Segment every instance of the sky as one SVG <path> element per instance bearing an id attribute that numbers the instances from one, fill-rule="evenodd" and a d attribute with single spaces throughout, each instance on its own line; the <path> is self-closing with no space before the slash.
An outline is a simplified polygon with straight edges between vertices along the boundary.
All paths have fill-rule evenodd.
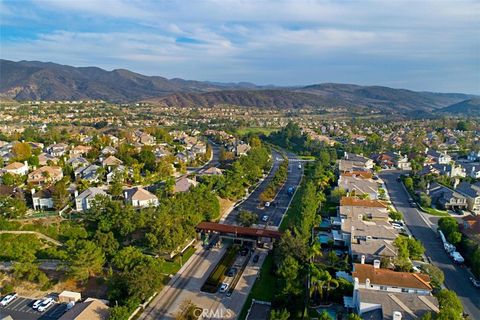
<path id="1" fill-rule="evenodd" d="M 259 0 L 179 0 L 16 0 L 0 0 L 0 55 L 1 59 L 48 61 L 76 66 L 96 66 L 109 70 L 122 68 L 148 75 L 156 75 L 165 77 L 226 82 L 248 82 L 286 86 L 330 82 L 388 86 L 422 91 L 480 93 L 480 1 L 404 0 L 367 1 Z"/>

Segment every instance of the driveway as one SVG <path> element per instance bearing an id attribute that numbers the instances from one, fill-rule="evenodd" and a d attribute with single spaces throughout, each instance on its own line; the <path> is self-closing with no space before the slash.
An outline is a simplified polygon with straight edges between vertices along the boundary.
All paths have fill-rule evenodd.
<path id="1" fill-rule="evenodd" d="M 441 269 L 445 275 L 445 286 L 449 289 L 455 291 L 459 297 L 464 307 L 465 311 L 470 315 L 472 319 L 480 319 L 480 290 L 474 288 L 469 280 L 470 274 L 465 268 L 454 264 L 444 250 L 441 240 L 437 236 L 436 227 L 428 217 L 424 217 L 424 214 L 415 208 L 411 207 L 408 201 L 409 196 L 401 184 L 396 180 L 402 172 L 396 171 L 384 171 L 379 176 L 384 180 L 393 205 L 404 214 L 404 219 L 406 224 L 416 239 L 420 240 L 423 244 L 426 250 L 426 255 L 430 258 L 432 263 Z"/>

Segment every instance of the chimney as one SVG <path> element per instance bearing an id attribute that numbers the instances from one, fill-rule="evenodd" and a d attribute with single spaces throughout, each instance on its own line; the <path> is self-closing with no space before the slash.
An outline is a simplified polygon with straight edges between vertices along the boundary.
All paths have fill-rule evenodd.
<path id="1" fill-rule="evenodd" d="M 126 201 L 128 197 L 128 193 L 125 189 L 124 194 L 124 198 Z"/>
<path id="2" fill-rule="evenodd" d="M 365 259 L 366 259 L 365 255 L 361 255 L 361 264 L 365 264 Z"/>
<path id="3" fill-rule="evenodd" d="M 402 318 L 402 313 L 398 311 L 394 311 L 393 314 L 393 315 L 392 319 L 395 320 L 401 320 Z"/>
<path id="4" fill-rule="evenodd" d="M 366 278 L 365 283 L 365 288 L 368 289 L 370 288 L 370 279 L 368 278 Z"/>
<path id="5" fill-rule="evenodd" d="M 74 193 L 74 198 L 77 198 L 78 196 L 78 190 L 75 190 Z"/>
<path id="6" fill-rule="evenodd" d="M 454 180 L 453 189 L 456 189 L 459 183 L 460 182 L 458 178 L 457 178 Z"/>
<path id="7" fill-rule="evenodd" d="M 374 260 L 374 268 L 376 269 L 380 269 L 381 262 L 379 261 L 381 260 Z"/>
<path id="8" fill-rule="evenodd" d="M 345 150 L 344 152 L 344 157 L 347 161 L 348 159 L 348 154 Z"/>
<path id="9" fill-rule="evenodd" d="M 28 161 L 24 161 L 24 165 L 27 166 L 28 169 Z"/>

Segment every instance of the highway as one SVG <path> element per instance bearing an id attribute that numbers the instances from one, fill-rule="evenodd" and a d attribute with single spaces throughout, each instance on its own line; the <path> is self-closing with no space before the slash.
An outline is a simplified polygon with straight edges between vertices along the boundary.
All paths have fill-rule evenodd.
<path id="1" fill-rule="evenodd" d="M 437 235 L 435 228 L 432 229 L 424 214 L 409 204 L 409 195 L 403 187 L 397 180 L 401 172 L 397 171 L 386 171 L 379 174 L 385 183 L 392 202 L 395 207 L 404 214 L 404 219 L 406 224 L 414 237 L 422 242 L 426 250 L 426 255 L 430 258 L 432 263 L 441 269 L 445 275 L 445 286 L 449 289 L 455 291 L 461 300 L 466 313 L 468 313 L 472 319 L 480 319 L 480 289 L 474 288 L 469 279 L 469 272 L 463 267 L 454 264 L 443 248 L 443 245 Z"/>

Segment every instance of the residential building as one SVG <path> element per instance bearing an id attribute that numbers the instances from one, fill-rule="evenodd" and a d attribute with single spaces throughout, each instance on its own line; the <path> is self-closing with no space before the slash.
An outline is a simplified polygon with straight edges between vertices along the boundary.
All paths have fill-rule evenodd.
<path id="1" fill-rule="evenodd" d="M 41 153 L 38 157 L 39 161 L 39 165 L 42 166 L 48 165 L 49 161 L 50 162 L 54 165 L 56 165 L 57 164 L 59 160 L 58 158 L 47 153 Z"/>
<path id="2" fill-rule="evenodd" d="M 65 155 L 68 150 L 68 145 L 64 143 L 54 143 L 46 148 L 47 153 L 55 157 L 60 157 L 64 155 Z"/>
<path id="3" fill-rule="evenodd" d="M 368 195 L 370 199 L 378 199 L 379 195 L 379 184 L 372 179 L 366 179 L 359 175 L 348 175 L 341 174 L 338 183 L 338 187 L 346 191 L 349 195 L 354 196 Z"/>
<path id="4" fill-rule="evenodd" d="M 13 174 L 20 175 L 25 175 L 28 173 L 29 169 L 29 167 L 27 161 L 23 162 L 25 163 L 15 162 L 11 163 L 4 167 L 1 171 L 6 172 Z"/>
<path id="5" fill-rule="evenodd" d="M 359 314 L 362 319 L 375 320 L 414 320 L 422 318 L 427 313 L 439 313 L 439 308 L 438 301 L 433 295 L 419 295 L 411 293 L 398 293 L 354 288 L 353 304 L 355 311 Z"/>
<path id="6" fill-rule="evenodd" d="M 34 210 L 40 210 L 53 209 L 54 207 L 53 192 L 54 194 L 54 187 L 50 187 L 46 189 L 45 189 L 35 192 L 35 190 L 32 190 L 32 205 Z"/>
<path id="7" fill-rule="evenodd" d="M 63 177 L 63 173 L 61 168 L 56 166 L 44 166 L 33 171 L 28 174 L 27 183 L 37 184 L 41 184 L 54 183 L 62 179 Z"/>
<path id="8" fill-rule="evenodd" d="M 467 210 L 467 198 L 460 193 L 445 186 L 439 184 L 435 182 L 428 186 L 427 191 L 432 200 L 432 204 L 434 204 L 445 210 Z"/>
<path id="9" fill-rule="evenodd" d="M 135 207 L 139 207 L 158 206 L 159 202 L 157 197 L 155 195 L 141 187 L 135 187 L 124 191 L 124 195 L 125 201 Z"/>
<path id="10" fill-rule="evenodd" d="M 102 166 L 107 168 L 110 170 L 114 167 L 116 167 L 122 165 L 123 163 L 124 162 L 112 155 L 102 161 Z"/>
<path id="11" fill-rule="evenodd" d="M 189 190 L 190 188 L 195 186 L 198 184 L 195 180 L 187 178 L 185 175 L 184 177 L 183 177 L 176 181 L 174 188 L 174 193 L 185 192 Z"/>
<path id="12" fill-rule="evenodd" d="M 455 190 L 456 191 L 466 197 L 467 205 L 467 209 L 476 215 L 480 215 L 480 182 L 473 184 L 467 183 L 469 182 L 464 181 L 457 186 Z"/>
<path id="13" fill-rule="evenodd" d="M 99 188 L 95 187 L 90 187 L 82 192 L 82 193 L 75 197 L 75 205 L 76 211 L 80 211 L 79 212 L 88 210 L 91 206 L 93 200 L 98 196 L 107 196 L 107 193 L 103 190 Z"/>
<path id="14" fill-rule="evenodd" d="M 449 155 L 445 152 L 439 152 L 435 150 L 432 150 L 427 148 L 426 155 L 427 159 L 426 162 L 434 163 L 439 164 L 449 164 L 452 160 L 451 156 Z"/>
<path id="15" fill-rule="evenodd" d="M 432 288 L 430 284 L 430 277 L 426 274 L 421 273 L 399 272 L 384 268 L 380 268 L 380 260 L 375 260 L 373 265 L 369 264 L 362 264 L 354 263 L 352 275 L 359 289 L 374 290 L 378 290 L 390 292 L 405 293 L 411 293 L 421 295 L 427 295 L 431 294 Z"/>

